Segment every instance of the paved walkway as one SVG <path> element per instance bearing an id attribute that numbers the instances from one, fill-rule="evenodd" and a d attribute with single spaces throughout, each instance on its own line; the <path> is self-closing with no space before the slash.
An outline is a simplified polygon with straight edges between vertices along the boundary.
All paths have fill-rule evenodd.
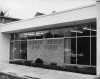
<path id="1" fill-rule="evenodd" d="M 42 79 L 95 79 L 95 76 L 93 75 L 82 74 L 69 72 L 60 71 L 54 70 L 45 69 L 41 68 L 33 67 L 24 66 L 12 64 L 0 64 L 0 71 L 3 72 L 7 73 L 16 74 L 20 76 L 25 76 L 23 75 L 27 76 L 34 77 Z"/>

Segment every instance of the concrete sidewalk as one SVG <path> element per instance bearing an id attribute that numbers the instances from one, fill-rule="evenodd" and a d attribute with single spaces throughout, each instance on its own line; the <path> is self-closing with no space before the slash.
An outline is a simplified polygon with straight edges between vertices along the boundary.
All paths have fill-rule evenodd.
<path id="1" fill-rule="evenodd" d="M 0 71 L 6 73 L 10 73 L 15 74 L 19 76 L 25 76 L 34 77 L 42 79 L 96 79 L 96 76 L 94 75 L 82 74 L 70 72 L 59 71 L 55 70 L 46 69 L 34 67 L 23 66 L 19 65 L 11 64 L 0 64 Z"/>

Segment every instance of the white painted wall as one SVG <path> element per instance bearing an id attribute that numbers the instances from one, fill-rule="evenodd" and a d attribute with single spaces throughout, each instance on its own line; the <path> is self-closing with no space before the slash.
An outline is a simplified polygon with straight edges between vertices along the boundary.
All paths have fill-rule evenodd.
<path id="1" fill-rule="evenodd" d="M 23 21 L 15 22 L 2 25 L 5 27 L 2 27 L 1 31 L 4 32 L 12 32 L 25 30 L 32 29 L 30 30 L 40 27 L 44 27 L 42 26 L 57 24 L 69 22 L 81 20 L 95 18 L 96 16 L 96 7 L 96 6 L 94 5 L 86 7 L 73 10 L 66 11 L 53 14 L 41 16 L 39 17 L 35 17 L 35 18 Z"/>
<path id="2" fill-rule="evenodd" d="M 97 4 L 97 75 L 99 75 L 100 77 L 100 1 L 98 1 Z"/>
<path id="3" fill-rule="evenodd" d="M 9 58 L 10 44 L 10 38 L 9 34 L 1 33 L 1 30 L 0 32 L 0 63 L 9 63 Z M 1 29 L 1 25 L 0 28 Z"/>

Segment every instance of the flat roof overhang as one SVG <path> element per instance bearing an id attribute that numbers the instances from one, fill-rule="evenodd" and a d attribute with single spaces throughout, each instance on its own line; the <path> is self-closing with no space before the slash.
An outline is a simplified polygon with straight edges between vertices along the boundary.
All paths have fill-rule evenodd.
<path id="1" fill-rule="evenodd" d="M 66 11 L 61 12 L 48 15 L 45 15 L 33 18 L 28 20 L 24 20 L 16 22 L 14 22 L 6 24 L 2 24 L 1 27 L 1 32 L 6 33 L 21 32 L 29 31 L 32 30 L 36 30 L 53 28 L 65 26 L 67 27 L 68 26 L 80 24 L 85 23 L 91 22 L 95 22 L 96 20 L 96 15 L 97 17 L 96 10 L 96 5 L 92 5 L 90 6 L 84 7 L 72 10 Z"/>
<path id="2" fill-rule="evenodd" d="M 69 27 L 75 25 L 83 24 L 87 23 L 96 22 L 96 18 L 93 18 L 89 19 L 81 20 L 77 21 L 69 22 L 54 24 L 41 26 L 30 28 L 18 30 L 14 31 L 15 32 L 23 32 L 34 31 L 47 29 L 51 29 L 64 27 L 68 27 L 69 25 Z M 7 33 L 11 33 L 13 32 L 9 32 Z"/>

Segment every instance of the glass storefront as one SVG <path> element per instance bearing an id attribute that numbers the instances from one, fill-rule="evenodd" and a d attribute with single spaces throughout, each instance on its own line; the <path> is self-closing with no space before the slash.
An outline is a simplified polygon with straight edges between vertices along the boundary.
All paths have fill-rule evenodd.
<path id="1" fill-rule="evenodd" d="M 31 58 L 38 57 L 44 58 L 45 62 L 47 59 L 47 62 L 53 62 L 60 63 L 66 65 L 84 65 L 92 67 L 92 66 L 96 66 L 96 24 L 95 22 L 91 22 L 91 23 L 82 24 L 70 26 L 62 27 L 64 28 L 59 28 L 47 29 L 36 31 L 27 32 L 21 33 L 11 33 L 11 39 L 10 48 L 11 46 L 10 58 L 11 60 L 22 59 L 28 60 L 29 59 L 31 60 Z M 26 54 L 30 53 L 28 52 L 32 53 L 30 58 L 28 57 L 30 56 Z M 37 55 L 40 54 L 39 56 Z M 33 55 L 35 56 L 32 56 Z"/>

